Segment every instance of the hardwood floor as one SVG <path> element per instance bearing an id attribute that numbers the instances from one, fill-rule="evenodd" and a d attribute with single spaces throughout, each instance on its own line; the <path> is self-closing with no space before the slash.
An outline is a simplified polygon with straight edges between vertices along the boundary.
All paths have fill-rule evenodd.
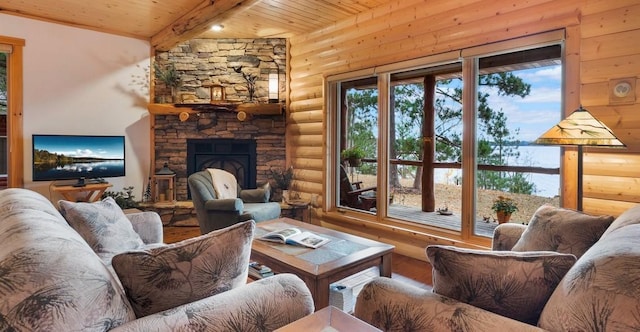
<path id="1" fill-rule="evenodd" d="M 392 261 L 392 278 L 422 288 L 429 289 L 431 284 L 431 268 L 430 263 L 394 253 Z M 198 227 L 185 226 L 175 227 L 170 227 L 166 226 L 164 229 L 164 243 L 172 243 L 201 235 Z"/>

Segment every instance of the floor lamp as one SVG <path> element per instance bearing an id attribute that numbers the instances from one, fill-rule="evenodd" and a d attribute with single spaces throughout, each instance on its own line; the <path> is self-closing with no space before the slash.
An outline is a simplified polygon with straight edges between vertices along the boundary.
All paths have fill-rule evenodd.
<path id="1" fill-rule="evenodd" d="M 534 144 L 545 145 L 577 146 L 577 210 L 582 211 L 583 176 L 583 146 L 612 147 L 625 147 L 625 144 L 622 143 L 605 124 L 598 120 L 585 109 L 580 106 L 577 110 L 554 126 L 534 141 Z"/>

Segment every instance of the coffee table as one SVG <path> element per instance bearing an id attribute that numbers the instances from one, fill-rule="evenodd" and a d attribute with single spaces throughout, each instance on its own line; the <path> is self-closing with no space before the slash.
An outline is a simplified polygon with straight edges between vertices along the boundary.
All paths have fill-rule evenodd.
<path id="1" fill-rule="evenodd" d="M 268 266 L 276 273 L 292 273 L 298 276 L 306 283 L 312 294 L 316 310 L 329 306 L 329 284 L 369 268 L 377 266 L 381 276 L 391 277 L 391 263 L 394 246 L 360 237 L 287 218 L 280 218 L 274 220 L 257 223 L 252 249 L 251 259 Z M 282 229 L 288 227 L 295 227 L 315 233 L 330 239 L 330 242 L 316 249 L 258 240 L 259 237 L 271 231 Z"/>

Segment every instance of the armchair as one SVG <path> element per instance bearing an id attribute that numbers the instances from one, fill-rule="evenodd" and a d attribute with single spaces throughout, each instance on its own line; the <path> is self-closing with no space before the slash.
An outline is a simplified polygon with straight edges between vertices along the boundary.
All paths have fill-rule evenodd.
<path id="1" fill-rule="evenodd" d="M 388 278 L 378 278 L 365 285 L 356 301 L 355 316 L 386 331 L 532 331 L 537 330 L 560 331 L 631 331 L 640 329 L 640 287 L 636 286 L 640 273 L 640 205 L 628 210 L 614 220 L 609 216 L 590 216 L 574 211 L 546 206 L 541 207 L 532 218 L 528 226 L 498 226 L 494 235 L 494 247 L 512 247 L 512 251 L 495 251 L 464 249 L 446 246 L 429 246 L 426 251 L 433 268 L 433 291 L 422 290 Z M 554 246 L 558 251 L 543 248 L 539 251 L 527 251 L 537 247 Z"/>
<path id="2" fill-rule="evenodd" d="M 362 183 L 361 181 L 351 183 L 345 168 L 341 163 L 340 168 L 340 203 L 345 206 L 368 211 L 376 207 L 376 187 L 369 187 L 363 188 L 361 187 Z"/>
<path id="3" fill-rule="evenodd" d="M 201 232 L 203 234 L 219 229 L 227 227 L 236 223 L 252 219 L 257 222 L 274 219 L 280 217 L 280 204 L 276 202 L 269 202 L 270 194 L 269 184 L 265 184 L 262 188 L 254 189 L 242 189 L 238 190 L 237 197 L 224 199 L 219 199 L 213 185 L 213 181 L 209 171 L 203 170 L 191 174 L 188 178 L 189 189 L 196 213 Z"/>

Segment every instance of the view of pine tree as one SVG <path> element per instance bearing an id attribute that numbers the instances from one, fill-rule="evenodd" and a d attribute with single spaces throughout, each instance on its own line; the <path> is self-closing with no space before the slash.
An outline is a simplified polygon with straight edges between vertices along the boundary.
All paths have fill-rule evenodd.
<path id="1" fill-rule="evenodd" d="M 480 75 L 479 82 L 477 124 L 477 156 L 478 164 L 496 165 L 506 165 L 508 161 L 519 157 L 517 136 L 519 132 L 519 128 L 508 128 L 507 117 L 503 111 L 492 108 L 487 101 L 491 93 L 501 96 L 517 96 L 524 98 L 530 94 L 531 85 L 511 72 Z M 391 159 L 414 160 L 422 160 L 422 145 L 421 128 L 423 123 L 424 87 L 421 83 L 398 84 L 393 88 L 392 105 L 394 112 L 391 136 L 395 138 L 392 148 Z M 436 146 L 435 160 L 443 162 L 460 162 L 462 158 L 462 80 L 458 78 L 436 81 L 435 120 Z M 365 149 L 367 157 L 375 156 L 376 136 L 372 134 L 377 128 L 377 92 L 372 89 L 351 89 L 347 95 L 348 119 L 348 146 L 357 145 Z M 478 188 L 530 194 L 535 190 L 535 185 L 527 180 L 526 176 L 521 173 L 509 172 L 479 171 L 477 178 Z M 390 171 L 393 176 L 415 176 L 414 188 L 419 188 L 421 170 L 417 167 L 404 167 L 399 171 L 393 164 Z M 390 181 L 392 185 L 398 183 L 397 178 Z M 371 169 L 361 169 L 364 174 Z"/>
<path id="2" fill-rule="evenodd" d="M 348 89 L 346 97 L 346 104 L 348 117 L 347 121 L 348 125 L 347 138 L 347 147 L 357 146 L 365 152 L 365 158 L 376 158 L 377 154 L 377 128 L 378 124 L 377 107 L 377 97 L 378 99 L 377 89 Z M 376 166 L 369 163 L 364 163 L 360 168 L 360 172 L 367 174 L 375 174 Z"/>

